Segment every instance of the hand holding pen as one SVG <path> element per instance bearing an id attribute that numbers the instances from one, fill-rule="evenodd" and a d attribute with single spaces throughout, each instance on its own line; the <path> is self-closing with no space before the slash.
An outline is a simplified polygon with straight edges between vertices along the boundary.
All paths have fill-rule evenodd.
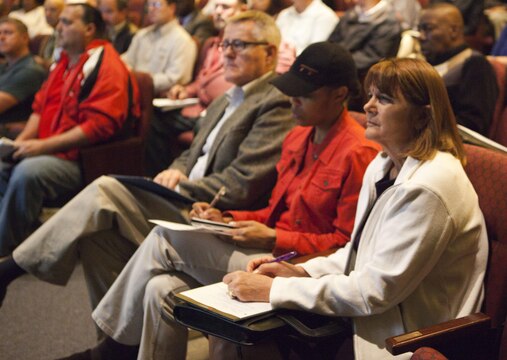
<path id="1" fill-rule="evenodd" d="M 289 252 L 274 258 L 268 257 L 258 258 L 250 261 L 247 265 L 247 271 L 250 272 L 258 273 L 259 271 L 259 267 L 264 264 L 280 263 L 286 261 L 288 261 L 293 258 L 297 256 L 299 254 L 295 251 L 290 251 L 292 252 Z"/>
<path id="2" fill-rule="evenodd" d="M 215 207 L 217 203 L 220 199 L 222 197 L 226 194 L 226 187 L 224 186 L 222 186 L 218 191 L 214 197 L 209 205 L 210 209 L 211 208 Z"/>
<path id="3" fill-rule="evenodd" d="M 227 222 L 222 218 L 221 211 L 215 208 L 214 207 L 221 197 L 225 195 L 226 191 L 226 187 L 221 187 L 217 193 L 209 204 L 204 202 L 197 202 L 192 205 L 192 209 L 190 213 L 190 217 L 197 217 L 203 219 L 221 222 Z"/>

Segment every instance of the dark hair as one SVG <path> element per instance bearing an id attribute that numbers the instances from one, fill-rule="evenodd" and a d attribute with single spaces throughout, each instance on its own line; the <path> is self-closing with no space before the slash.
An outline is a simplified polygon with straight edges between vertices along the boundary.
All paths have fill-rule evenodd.
<path id="1" fill-rule="evenodd" d="M 7 16 L 0 18 L 0 24 L 8 23 L 13 25 L 15 26 L 17 31 L 22 34 L 28 34 L 28 29 L 26 25 L 21 21 L 17 19 L 10 17 Z"/>
<path id="2" fill-rule="evenodd" d="M 105 32 L 106 26 L 101 14 L 98 9 L 86 3 L 77 3 L 73 4 L 71 3 L 66 6 L 80 6 L 83 10 L 82 21 L 86 24 L 90 24 L 90 23 L 94 24 L 96 29 L 94 38 L 99 39 L 105 39 Z"/>
<path id="3" fill-rule="evenodd" d="M 120 11 L 122 11 L 128 8 L 128 0 L 116 0 L 117 9 Z"/>

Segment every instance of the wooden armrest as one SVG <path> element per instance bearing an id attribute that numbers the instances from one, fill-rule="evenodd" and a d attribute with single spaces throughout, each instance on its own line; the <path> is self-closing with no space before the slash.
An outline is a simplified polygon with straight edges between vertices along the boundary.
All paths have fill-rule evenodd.
<path id="1" fill-rule="evenodd" d="M 421 329 L 408 333 L 392 337 L 386 339 L 386 345 L 387 349 L 391 354 L 396 355 L 417 350 L 418 348 L 427 346 L 431 347 L 435 347 L 439 344 L 455 341 L 463 337 L 467 337 L 485 334 L 490 327 L 491 320 L 490 317 L 482 313 L 477 313 L 468 316 L 452 320 L 429 327 Z"/>
<path id="2" fill-rule="evenodd" d="M 330 249 L 319 252 L 312 254 L 305 255 L 300 257 L 297 257 L 291 260 L 290 263 L 295 264 L 303 263 L 307 261 L 316 257 L 325 256 L 327 256 L 335 252 L 336 252 L 337 249 L 333 248 L 331 249 Z"/>

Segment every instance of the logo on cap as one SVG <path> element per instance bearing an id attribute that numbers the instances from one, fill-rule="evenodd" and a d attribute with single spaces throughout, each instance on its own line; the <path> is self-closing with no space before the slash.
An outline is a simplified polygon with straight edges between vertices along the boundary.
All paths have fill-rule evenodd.
<path id="1" fill-rule="evenodd" d="M 319 71 L 311 67 L 304 64 L 300 64 L 299 67 L 299 72 L 311 77 L 311 76 L 315 75 L 319 73 Z"/>

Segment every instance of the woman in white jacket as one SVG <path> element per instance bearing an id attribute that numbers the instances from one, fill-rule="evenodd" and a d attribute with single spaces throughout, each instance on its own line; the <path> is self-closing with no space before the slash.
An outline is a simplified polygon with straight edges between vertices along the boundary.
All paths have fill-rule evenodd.
<path id="1" fill-rule="evenodd" d="M 385 350 L 385 338 L 451 319 L 467 315 L 480 309 L 483 295 L 483 281 L 487 258 L 487 234 L 476 194 L 463 169 L 465 157 L 445 87 L 440 77 L 432 67 L 419 59 L 389 59 L 374 65 L 366 76 L 365 85 L 370 99 L 364 107 L 367 115 L 366 136 L 382 145 L 383 150 L 369 166 L 363 180 L 351 243 L 328 257 L 319 257 L 297 266 L 286 263 L 267 263 L 271 258 L 262 258 L 250 263 L 246 272 L 230 273 L 224 279 L 232 294 L 242 301 L 270 301 L 274 307 L 305 310 L 321 314 L 352 318 L 355 359 L 385 359 L 393 357 Z"/>

